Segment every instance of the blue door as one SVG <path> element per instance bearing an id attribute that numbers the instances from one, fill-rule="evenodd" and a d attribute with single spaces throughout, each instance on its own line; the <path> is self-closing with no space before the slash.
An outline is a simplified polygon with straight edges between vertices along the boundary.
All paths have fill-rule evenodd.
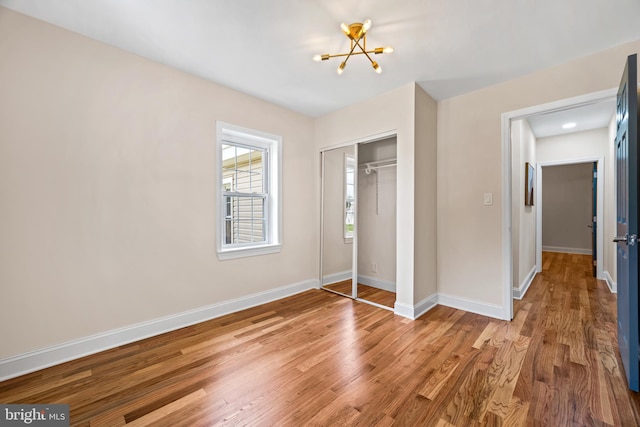
<path id="1" fill-rule="evenodd" d="M 618 291 L 617 300 L 618 316 L 617 321 L 618 343 L 629 387 L 635 391 L 640 391 L 638 351 L 639 347 L 638 284 L 638 244 L 637 240 L 638 228 L 638 148 L 637 140 L 638 123 L 637 56 L 633 55 L 628 57 L 617 96 L 616 120 L 617 126 L 616 147 L 617 229 L 617 236 L 614 240 L 617 246 L 617 283 Z"/>

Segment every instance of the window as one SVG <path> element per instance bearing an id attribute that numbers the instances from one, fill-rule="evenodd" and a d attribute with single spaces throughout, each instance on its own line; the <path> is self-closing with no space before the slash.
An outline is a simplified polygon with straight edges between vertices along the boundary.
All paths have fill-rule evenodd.
<path id="1" fill-rule="evenodd" d="M 224 259 L 278 252 L 281 246 L 281 176 L 280 172 L 281 154 L 281 137 L 224 123 L 217 122 L 218 192 L 217 202 L 219 214 L 217 246 L 218 258 Z"/>
<path id="2" fill-rule="evenodd" d="M 352 239 L 354 235 L 355 213 L 355 158 L 352 156 L 345 153 L 344 160 L 344 181 L 345 185 L 344 190 L 344 236 L 345 240 Z"/>

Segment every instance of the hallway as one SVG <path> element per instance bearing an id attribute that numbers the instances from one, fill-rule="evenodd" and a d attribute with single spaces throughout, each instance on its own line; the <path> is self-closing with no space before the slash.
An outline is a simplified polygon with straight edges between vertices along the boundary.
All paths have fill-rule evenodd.
<path id="1" fill-rule="evenodd" d="M 605 283 L 592 277 L 591 256 L 543 252 L 543 272 L 537 275 L 524 299 L 514 303 L 515 323 L 524 322 L 520 335 L 531 337 L 527 354 L 524 360 L 514 395 L 525 401 L 530 400 L 529 417 L 542 421 L 547 425 L 632 425 L 640 425 L 638 396 L 628 390 L 617 347 L 616 334 L 616 296 L 609 291 Z"/>

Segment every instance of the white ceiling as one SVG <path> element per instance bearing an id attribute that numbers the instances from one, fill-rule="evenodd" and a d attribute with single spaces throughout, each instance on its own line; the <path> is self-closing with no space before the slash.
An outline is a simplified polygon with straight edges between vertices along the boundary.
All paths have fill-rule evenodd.
<path id="1" fill-rule="evenodd" d="M 538 138 L 584 131 L 595 129 L 608 127 L 615 112 L 615 99 L 611 99 L 606 101 L 603 101 L 569 109 L 536 115 L 527 118 L 534 134 Z M 575 127 L 568 129 L 563 129 L 562 125 L 567 123 L 576 123 Z"/>
<path id="2" fill-rule="evenodd" d="M 308 115 L 318 116 L 415 81 L 436 99 L 451 97 L 640 38 L 640 0 L 628 0 L 297 0 L 0 0 L 1 5 L 151 59 Z M 338 59 L 317 63 L 310 60 L 314 54 L 344 52 L 349 43 L 339 29 L 339 23 L 361 21 L 368 18 L 374 22 L 368 36 L 368 47 L 392 45 L 396 51 L 377 60 L 385 71 L 379 76 L 362 56 L 350 60 L 343 75 L 337 76 Z"/>

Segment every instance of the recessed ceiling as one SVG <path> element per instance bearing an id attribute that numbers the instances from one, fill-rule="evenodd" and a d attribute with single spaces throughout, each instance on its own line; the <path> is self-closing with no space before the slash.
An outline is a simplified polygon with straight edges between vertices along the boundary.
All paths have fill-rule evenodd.
<path id="1" fill-rule="evenodd" d="M 0 0 L 1 5 L 125 50 L 311 116 L 319 116 L 415 81 L 436 99 L 448 98 L 625 43 L 640 39 L 640 2 L 636 0 L 541 0 L 521 1 L 499 0 L 478 1 L 406 0 L 401 2 L 386 0 L 359 1 L 353 0 L 81 0 Z M 349 43 L 339 29 L 340 22 L 360 22 L 368 18 L 374 22 L 367 39 L 369 46 L 393 46 L 396 52 L 379 58 L 382 74 L 373 73 L 366 58 L 353 58 L 342 76 L 336 74 L 337 64 L 327 61 L 316 63 L 311 59 L 314 54 L 344 51 Z"/>
<path id="2" fill-rule="evenodd" d="M 536 115 L 527 118 L 534 134 L 538 138 L 585 131 L 595 129 L 608 127 L 615 112 L 615 99 L 608 100 L 569 109 Z M 568 123 L 575 123 L 575 127 L 564 128 L 562 126 Z"/>

